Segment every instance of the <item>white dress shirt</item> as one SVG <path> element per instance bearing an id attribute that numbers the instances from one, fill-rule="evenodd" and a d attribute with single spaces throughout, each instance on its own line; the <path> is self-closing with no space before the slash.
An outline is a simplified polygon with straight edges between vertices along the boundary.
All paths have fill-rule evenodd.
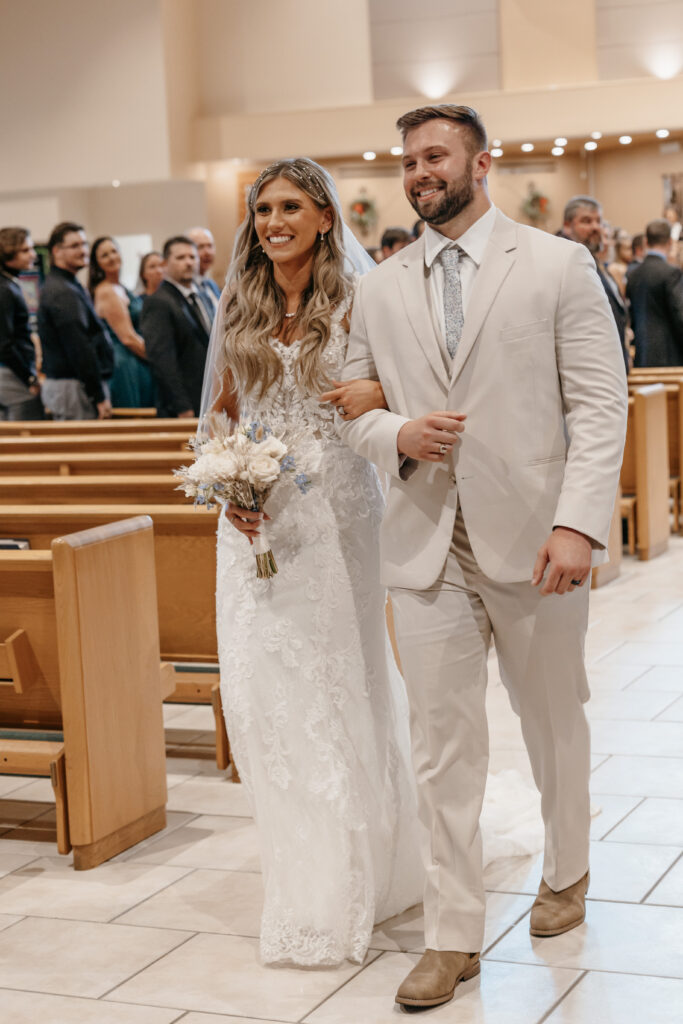
<path id="1" fill-rule="evenodd" d="M 442 250 L 448 247 L 459 246 L 462 251 L 460 259 L 460 274 L 464 315 L 466 320 L 468 302 L 471 295 L 475 277 L 480 265 L 493 228 L 496 216 L 496 208 L 492 206 L 457 239 L 453 240 L 443 235 L 435 228 L 426 223 L 424 232 L 425 246 L 425 262 L 428 286 L 428 296 L 435 328 L 445 351 L 445 328 L 443 302 L 444 282 L 443 266 L 439 257 Z"/>

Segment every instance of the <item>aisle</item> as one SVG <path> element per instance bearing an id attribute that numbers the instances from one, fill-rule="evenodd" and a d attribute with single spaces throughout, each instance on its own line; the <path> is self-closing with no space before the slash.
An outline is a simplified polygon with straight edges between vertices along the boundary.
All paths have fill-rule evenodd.
<path id="1" fill-rule="evenodd" d="M 255 831 L 240 787 L 232 785 L 203 758 L 169 757 L 169 825 L 165 832 L 92 872 L 76 873 L 56 852 L 49 783 L 0 776 L 0 918 L 0 1022 L 52 1024 L 233 1024 L 304 1021 L 319 1024 L 387 1024 L 404 1016 L 393 1006 L 393 993 L 421 950 L 421 919 L 418 910 L 387 923 L 374 934 L 371 953 L 362 967 L 309 971 L 261 969 L 257 961 L 260 885 Z M 625 559 L 622 578 L 593 595 L 588 650 L 593 698 L 589 706 L 593 737 L 593 802 L 600 811 L 594 819 L 587 923 L 562 937 L 531 940 L 527 916 L 540 877 L 539 858 L 500 861 L 487 872 L 487 933 L 482 976 L 461 986 L 452 1004 L 421 1015 L 421 1020 L 460 1024 L 675 1024 L 683 1004 L 683 607 L 683 538 L 673 538 L 670 553 L 648 564 Z M 493 771 L 514 768 L 529 774 L 521 736 L 492 662 L 489 696 Z M 211 709 L 167 707 L 167 739 L 189 754 L 207 740 L 212 721 Z"/>

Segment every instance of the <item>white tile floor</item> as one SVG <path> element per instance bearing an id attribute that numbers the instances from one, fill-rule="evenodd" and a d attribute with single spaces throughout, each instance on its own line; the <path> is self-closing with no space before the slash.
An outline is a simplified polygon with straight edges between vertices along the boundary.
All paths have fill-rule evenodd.
<path id="1" fill-rule="evenodd" d="M 258 962 L 257 941 L 261 893 L 256 832 L 242 789 L 226 779 L 200 751 L 213 724 L 210 708 L 166 708 L 167 736 L 178 756 L 168 757 L 169 809 L 167 830 L 93 871 L 74 873 L 71 860 L 57 855 L 49 782 L 0 776 L 0 1024 L 227 1024 L 275 1024 L 292 1021 L 314 1024 L 387 1024 L 402 1015 L 393 1002 L 394 990 L 424 947 L 419 907 L 377 928 L 365 965 L 313 971 L 262 968 Z M 513 859 L 493 865 L 487 873 L 487 926 L 481 976 L 461 986 L 453 1003 L 422 1015 L 446 1024 L 676 1024 L 683 1019 L 683 583 L 683 538 L 675 537 L 669 553 L 647 564 L 627 559 L 620 579 L 592 595 L 587 659 L 594 697 L 588 707 L 593 733 L 593 803 L 601 808 L 592 825 L 592 878 L 586 924 L 554 939 L 531 939 L 527 915 L 540 875 L 540 858 Z M 493 771 L 513 767 L 531 777 L 517 725 L 492 662 L 489 695 Z"/>

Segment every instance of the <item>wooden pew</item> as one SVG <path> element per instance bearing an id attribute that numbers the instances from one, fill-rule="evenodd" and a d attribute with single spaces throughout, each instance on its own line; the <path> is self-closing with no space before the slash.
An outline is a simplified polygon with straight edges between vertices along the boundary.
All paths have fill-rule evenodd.
<path id="1" fill-rule="evenodd" d="M 190 506 L 156 505 L 54 506 L 0 506 L 0 537 L 30 541 L 31 551 L 48 549 L 56 536 L 86 529 L 94 529 L 127 517 L 147 516 L 153 521 L 158 627 L 162 660 L 174 666 L 175 685 L 166 698 L 172 702 L 211 704 L 216 726 L 216 759 L 218 768 L 228 768 L 229 748 L 220 698 L 215 612 L 217 514 Z"/>
<path id="2" fill-rule="evenodd" d="M 128 475 L 107 475 L 61 476 L 57 475 L 19 476 L 0 476 L 0 505 L 52 505 L 56 504 L 81 505 L 140 504 L 168 504 L 188 506 L 188 501 L 183 491 L 177 490 L 179 481 L 171 474 L 132 474 Z"/>
<path id="3" fill-rule="evenodd" d="M 164 432 L 140 434 L 135 432 L 119 434 L 114 433 L 19 437 L 0 437 L 0 455 L 20 455 L 81 452 L 86 453 L 139 452 L 166 452 L 181 451 L 188 455 L 188 436 L 184 432 L 170 431 Z"/>
<path id="4" fill-rule="evenodd" d="M 669 492 L 673 513 L 673 532 L 679 532 L 681 516 L 681 483 L 682 477 L 681 454 L 683 450 L 683 378 L 677 379 L 657 374 L 651 378 L 643 377 L 640 385 L 632 384 L 629 380 L 629 389 L 632 393 L 636 386 L 659 383 L 663 385 L 667 395 L 668 443 L 669 463 Z"/>
<path id="5" fill-rule="evenodd" d="M 176 452 L 90 452 L 8 455 L 0 454 L 0 475 L 42 475 L 47 474 L 70 475 L 107 475 L 164 473 L 168 474 L 173 469 L 192 462 L 192 453 L 178 451 Z"/>
<path id="6" fill-rule="evenodd" d="M 135 432 L 143 434 L 176 431 L 188 436 L 192 435 L 196 432 L 198 419 L 158 418 L 154 419 L 100 420 L 60 421 L 46 420 L 9 422 L 0 420 L 0 436 L 40 436 L 53 437 L 62 435 L 67 436 L 78 434 L 115 435 Z"/>
<path id="7" fill-rule="evenodd" d="M 636 548 L 639 559 L 645 560 L 655 557 L 667 550 L 669 541 L 669 483 L 666 391 L 662 385 L 651 385 L 634 390 L 628 401 L 628 419 L 626 441 L 621 473 L 621 485 L 625 502 L 635 496 Z"/>
<path id="8" fill-rule="evenodd" d="M 75 869 L 90 869 L 165 827 L 166 779 L 164 732 L 160 695 L 158 628 L 155 594 L 153 533 L 150 517 L 139 517 L 54 539 L 47 550 L 0 551 L 0 772 L 21 775 L 51 775 L 58 805 L 57 826 L 60 853 L 73 847 Z"/>

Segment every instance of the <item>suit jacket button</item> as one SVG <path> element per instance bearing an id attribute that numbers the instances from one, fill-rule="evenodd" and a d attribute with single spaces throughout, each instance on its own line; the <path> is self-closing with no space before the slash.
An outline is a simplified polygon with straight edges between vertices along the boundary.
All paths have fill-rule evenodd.
<path id="1" fill-rule="evenodd" d="M 451 474 L 450 477 L 450 482 L 455 485 L 457 482 L 457 480 L 455 474 Z"/>

